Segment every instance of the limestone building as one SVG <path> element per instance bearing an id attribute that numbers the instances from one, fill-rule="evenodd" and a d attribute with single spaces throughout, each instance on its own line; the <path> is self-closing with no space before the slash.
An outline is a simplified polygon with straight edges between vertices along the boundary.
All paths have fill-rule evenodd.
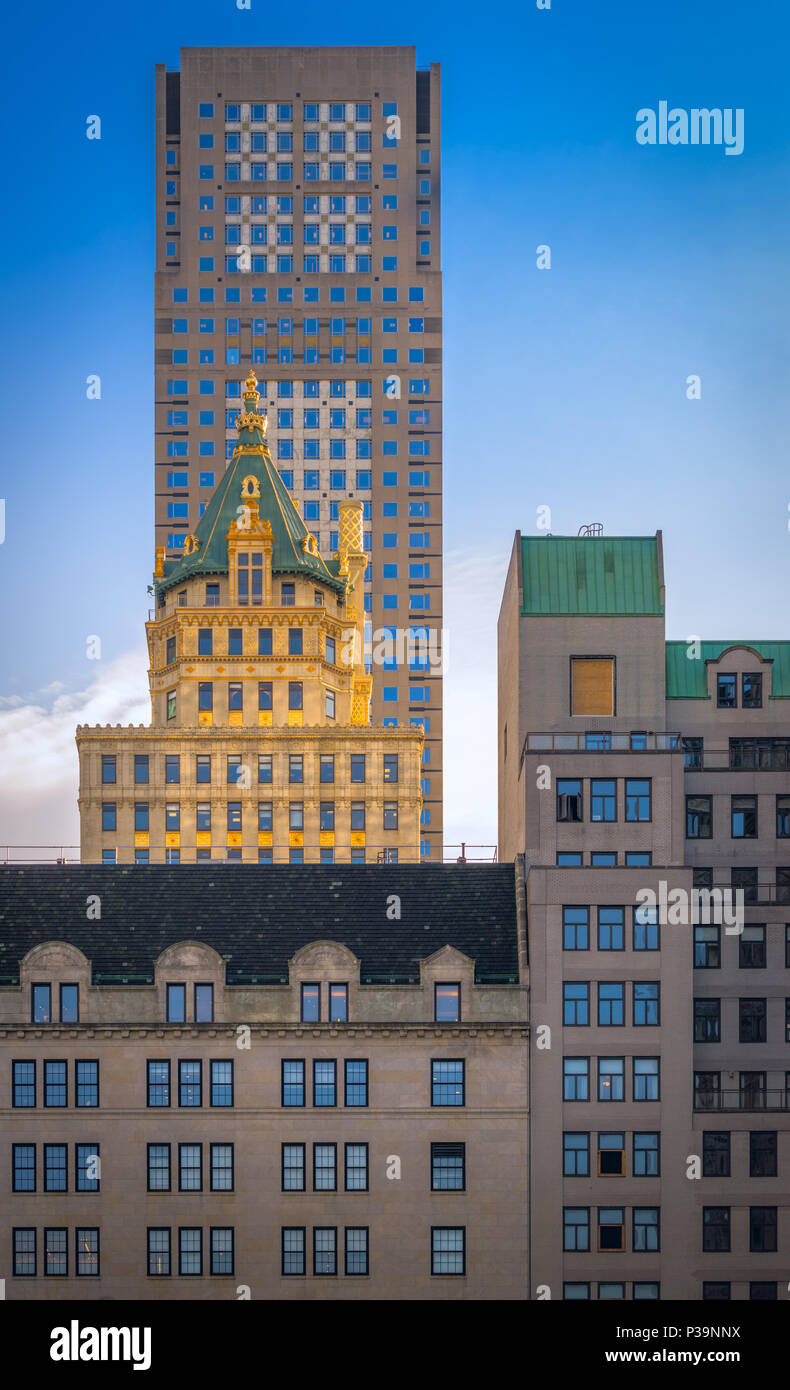
<path id="1" fill-rule="evenodd" d="M 567 1299 L 775 1299 L 786 1296 L 786 1251 L 790 1236 L 790 641 L 666 642 L 662 537 L 648 537 L 516 537 L 499 618 L 499 772 L 500 854 L 525 853 L 530 973 L 530 1068 L 531 1298 L 540 1285 Z"/>
<path id="2" fill-rule="evenodd" d="M 496 1300 L 526 1297 L 526 1162 L 527 1070 L 523 895 L 512 866 L 398 866 L 234 868 L 230 865 L 4 868 L 0 877 L 0 908 L 5 924 L 0 976 L 0 1210 L 6 1299 Z"/>
<path id="3" fill-rule="evenodd" d="M 147 624 L 152 720 L 150 728 L 79 727 L 81 854 L 84 863 L 187 863 L 220 858 L 245 863 L 374 862 L 419 861 L 423 728 L 370 725 L 371 677 L 363 663 L 362 579 L 366 562 L 362 537 L 362 504 L 349 498 L 340 503 L 336 557 L 324 562 L 314 533 L 305 524 L 272 459 L 254 373 L 249 372 L 232 460 L 178 558 L 169 560 L 158 548 L 154 578 L 155 607 Z"/>

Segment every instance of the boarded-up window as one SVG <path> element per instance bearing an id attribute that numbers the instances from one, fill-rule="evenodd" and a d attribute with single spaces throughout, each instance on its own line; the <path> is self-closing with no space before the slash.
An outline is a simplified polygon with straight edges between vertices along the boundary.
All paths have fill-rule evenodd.
<path id="1" fill-rule="evenodd" d="M 571 715 L 602 716 L 612 716 L 614 712 L 614 658 L 571 658 Z"/>

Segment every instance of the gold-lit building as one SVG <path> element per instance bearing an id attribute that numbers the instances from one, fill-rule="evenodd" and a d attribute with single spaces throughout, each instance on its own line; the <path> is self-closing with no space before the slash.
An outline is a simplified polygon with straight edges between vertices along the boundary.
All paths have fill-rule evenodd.
<path id="1" fill-rule="evenodd" d="M 338 552 L 326 562 L 272 460 L 253 372 L 247 379 L 234 456 L 179 559 L 169 560 L 157 549 L 154 577 L 155 610 L 147 625 L 152 719 L 151 727 L 78 727 L 82 862 L 171 863 L 221 859 L 250 863 L 417 862 L 420 856 L 422 727 L 375 727 L 369 723 L 372 679 L 364 664 L 362 503 L 349 498 L 338 503 Z"/>

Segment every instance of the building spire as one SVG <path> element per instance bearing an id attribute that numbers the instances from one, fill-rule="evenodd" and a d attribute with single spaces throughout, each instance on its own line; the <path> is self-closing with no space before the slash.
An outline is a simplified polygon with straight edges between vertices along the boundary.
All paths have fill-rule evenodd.
<path id="1" fill-rule="evenodd" d="M 244 430 L 259 430 L 264 437 L 268 428 L 268 419 L 265 413 L 261 414 L 259 410 L 259 403 L 260 397 L 257 389 L 258 381 L 251 366 L 245 385 L 245 390 L 243 391 L 244 409 L 238 413 L 236 424 L 240 439 Z"/>

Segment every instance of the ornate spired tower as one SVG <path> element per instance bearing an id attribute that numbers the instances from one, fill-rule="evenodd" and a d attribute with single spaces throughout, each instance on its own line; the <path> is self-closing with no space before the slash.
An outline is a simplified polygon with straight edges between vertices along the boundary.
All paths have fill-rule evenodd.
<path id="1" fill-rule="evenodd" d="M 338 552 L 326 562 L 271 458 L 254 372 L 247 377 L 235 451 L 194 532 L 185 538 L 183 557 L 168 562 L 158 548 L 154 574 L 155 610 L 147 625 L 152 727 L 78 727 L 82 862 L 194 862 L 214 858 L 249 863 L 419 861 L 421 728 L 372 727 L 369 720 L 372 679 L 364 669 L 362 585 L 366 562 L 362 538 L 362 503 L 347 499 L 339 504 Z"/>

